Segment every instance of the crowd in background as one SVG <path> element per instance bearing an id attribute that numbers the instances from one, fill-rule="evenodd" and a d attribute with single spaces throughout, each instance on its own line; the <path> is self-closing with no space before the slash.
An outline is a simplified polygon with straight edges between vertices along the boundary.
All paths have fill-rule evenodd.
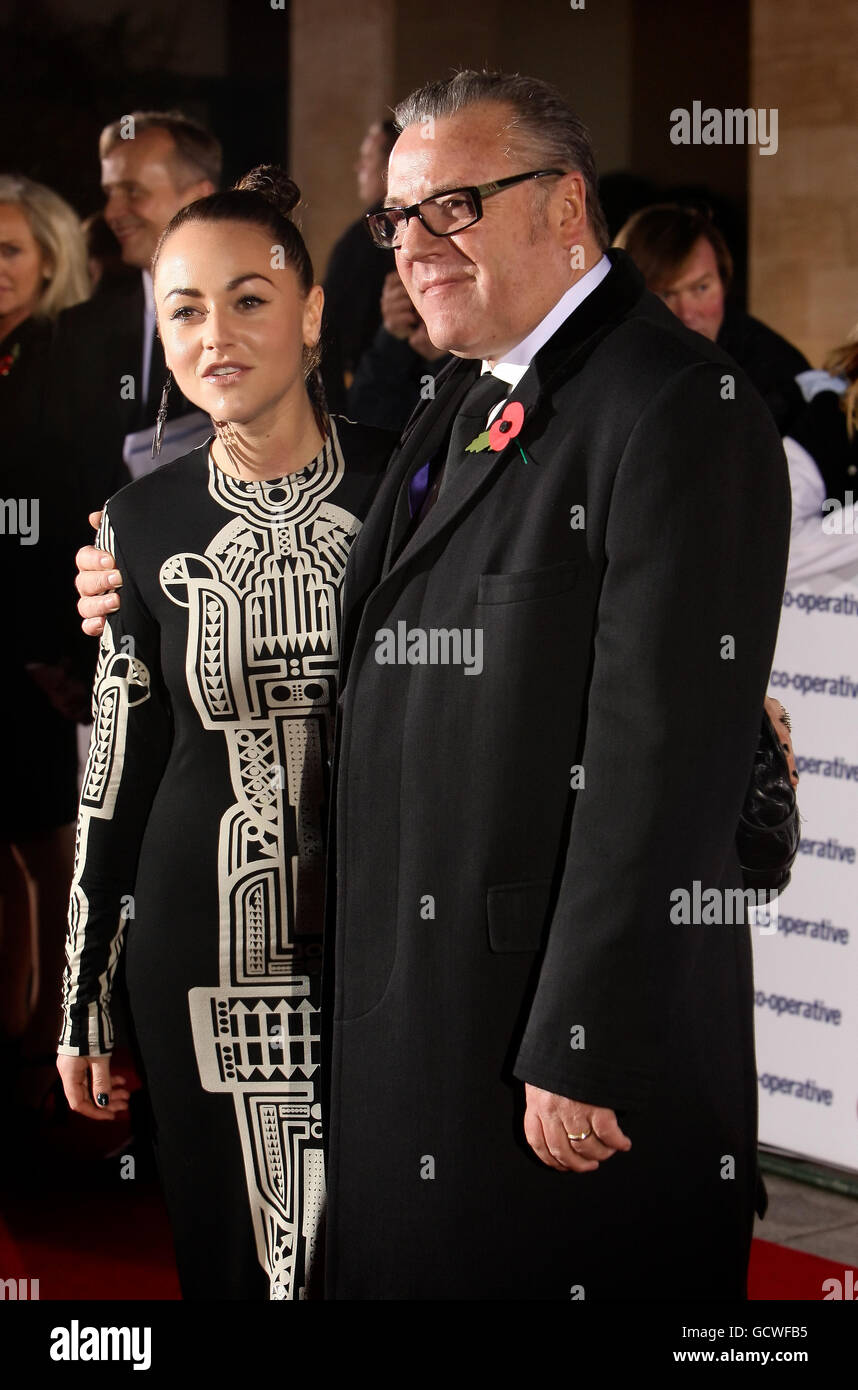
<path id="1" fill-rule="evenodd" d="M 53 1092 L 66 910 L 73 865 L 78 766 L 77 725 L 89 720 L 89 694 L 97 645 L 80 634 L 71 585 L 74 550 L 87 541 L 86 516 L 133 477 L 155 466 L 148 446 L 164 391 L 166 368 L 157 334 L 149 264 L 159 236 L 177 210 L 220 186 L 221 149 L 214 135 L 178 113 L 136 113 L 130 139 L 125 116 L 104 129 L 99 145 L 105 206 L 84 221 L 52 190 L 18 173 L 0 174 L 0 486 L 5 522 L 1 543 L 6 591 L 17 595 L 4 637 L 3 726 L 6 732 L 0 837 L 0 1040 L 3 1080 L 22 1116 L 34 1115 Z M 858 561 L 858 527 L 821 528 L 832 500 L 846 510 L 855 504 L 858 340 L 846 339 L 819 365 L 732 300 L 733 260 L 724 236 L 705 207 L 684 205 L 669 196 L 647 206 L 621 209 L 611 230 L 653 291 L 691 328 L 720 345 L 746 372 L 770 408 L 784 442 L 794 500 L 789 580 L 800 580 Z M 331 253 L 323 282 L 326 296 L 321 376 L 329 409 L 398 433 L 448 358 L 433 345 L 397 274 L 394 253 L 373 246 L 362 217 L 346 229 Z M 356 167 L 359 196 L 368 212 L 384 203 L 386 163 L 397 133 L 390 121 L 378 121 L 362 137 Z M 165 403 L 167 424 L 158 467 L 209 436 L 209 423 L 174 388 Z"/>

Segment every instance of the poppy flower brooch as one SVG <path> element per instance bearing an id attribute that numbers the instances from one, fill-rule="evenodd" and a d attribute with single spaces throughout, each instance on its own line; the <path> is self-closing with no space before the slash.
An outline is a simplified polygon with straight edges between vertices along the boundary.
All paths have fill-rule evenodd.
<path id="1" fill-rule="evenodd" d="M 465 452 L 470 453 L 484 452 L 487 448 L 499 453 L 520 433 L 524 419 L 524 408 L 520 401 L 510 401 L 502 412 L 493 422 L 490 427 L 482 432 L 466 447 Z M 519 444 L 519 450 L 525 464 L 529 462 L 523 450 Z"/>

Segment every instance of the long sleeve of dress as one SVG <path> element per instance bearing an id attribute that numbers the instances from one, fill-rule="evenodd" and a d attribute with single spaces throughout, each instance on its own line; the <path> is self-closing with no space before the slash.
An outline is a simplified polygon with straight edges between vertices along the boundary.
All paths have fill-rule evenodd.
<path id="1" fill-rule="evenodd" d="M 158 627 L 141 598 L 120 541 L 111 524 L 108 503 L 97 543 L 112 552 L 123 577 L 120 609 L 108 617 L 102 636 L 93 692 L 93 728 L 78 814 L 75 865 L 70 897 L 63 992 L 63 1015 L 58 1052 L 70 1056 L 103 1055 L 113 1051 L 113 1032 L 109 1009 L 111 990 L 129 919 L 133 920 L 133 896 L 139 852 L 149 813 L 169 753 L 172 724 L 168 699 L 161 676 Z"/>

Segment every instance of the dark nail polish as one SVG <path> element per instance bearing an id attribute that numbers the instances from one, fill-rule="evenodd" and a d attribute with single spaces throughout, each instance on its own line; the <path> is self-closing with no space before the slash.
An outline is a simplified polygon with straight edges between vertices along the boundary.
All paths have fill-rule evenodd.
<path id="1" fill-rule="evenodd" d="M 108 1105 L 109 1101 L 109 1094 L 101 1092 L 96 1095 L 96 1102 L 99 1106 L 104 1107 Z"/>

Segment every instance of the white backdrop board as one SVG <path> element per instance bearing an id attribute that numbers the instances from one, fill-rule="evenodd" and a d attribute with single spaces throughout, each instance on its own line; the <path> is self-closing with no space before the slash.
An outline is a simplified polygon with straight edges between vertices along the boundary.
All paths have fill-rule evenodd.
<path id="1" fill-rule="evenodd" d="M 756 1026 L 761 1142 L 818 1161 L 858 1170 L 858 564 L 787 588 L 769 692 L 788 709 L 800 778 L 798 791 L 803 840 L 790 885 L 778 901 L 777 930 L 754 930 Z"/>

